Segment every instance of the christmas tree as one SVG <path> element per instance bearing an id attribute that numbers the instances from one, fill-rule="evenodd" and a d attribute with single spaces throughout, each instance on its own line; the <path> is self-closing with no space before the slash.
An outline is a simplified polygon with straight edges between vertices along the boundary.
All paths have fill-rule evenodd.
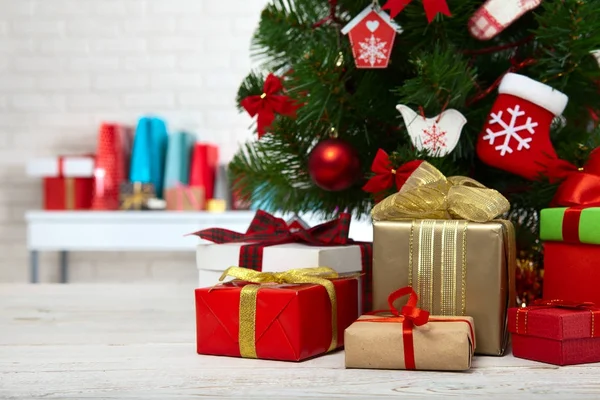
<path id="1" fill-rule="evenodd" d="M 551 203 L 561 181 L 569 172 L 583 166 L 598 142 L 597 111 L 600 107 L 600 69 L 594 51 L 600 49 L 600 2 L 579 0 L 422 0 L 392 0 L 380 2 L 365 0 L 273 0 L 266 6 L 253 39 L 253 54 L 261 63 L 261 68 L 250 73 L 238 91 L 239 108 L 257 116 L 258 138 L 242 148 L 229 167 L 237 189 L 263 209 L 296 212 L 315 212 L 327 218 L 344 209 L 356 215 L 367 215 L 377 200 L 395 192 L 414 168 L 416 160 L 426 160 L 447 175 L 467 175 L 502 193 L 513 203 L 510 218 L 520 224 L 520 239 L 530 247 L 537 235 L 538 211 Z"/>

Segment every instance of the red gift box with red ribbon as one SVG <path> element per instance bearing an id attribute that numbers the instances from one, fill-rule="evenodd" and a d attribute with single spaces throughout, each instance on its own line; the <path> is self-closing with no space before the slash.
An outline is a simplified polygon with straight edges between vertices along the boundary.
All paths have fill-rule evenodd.
<path id="1" fill-rule="evenodd" d="M 234 267 L 223 274 L 243 279 L 208 288 L 196 289 L 197 350 L 198 354 L 291 361 L 299 361 L 331 351 L 343 346 L 344 330 L 355 321 L 358 315 L 357 277 L 340 277 L 332 270 L 325 268 L 308 268 L 304 270 L 292 270 L 280 273 L 266 273 Z"/>
<path id="2" fill-rule="evenodd" d="M 560 366 L 600 362 L 600 309 L 592 303 L 581 303 L 558 300 L 542 300 L 529 307 L 509 309 L 509 330 L 512 334 L 513 356 Z"/>
<path id="3" fill-rule="evenodd" d="M 553 201 L 554 205 L 563 207 L 551 208 L 542 210 L 540 224 L 540 236 L 544 243 L 544 299 L 566 298 L 582 302 L 589 301 L 600 304 L 600 292 L 597 288 L 597 284 L 600 280 L 600 269 L 596 263 L 600 256 L 600 200 L 600 148 L 592 152 L 586 165 L 580 169 L 571 166 L 569 170 L 563 165 L 564 178 Z"/>

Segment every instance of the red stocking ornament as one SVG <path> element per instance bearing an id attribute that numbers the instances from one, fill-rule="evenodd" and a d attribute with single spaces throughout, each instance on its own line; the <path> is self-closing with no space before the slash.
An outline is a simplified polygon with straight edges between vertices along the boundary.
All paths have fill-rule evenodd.
<path id="1" fill-rule="evenodd" d="M 550 138 L 550 127 L 554 117 L 562 114 L 568 102 L 568 96 L 546 85 L 522 75 L 508 73 L 503 79 L 499 88 L 499 95 L 494 105 L 487 123 L 479 137 L 477 145 L 477 154 L 482 161 L 490 166 L 504 170 L 531 180 L 536 180 L 547 173 L 547 168 L 558 159 Z"/>

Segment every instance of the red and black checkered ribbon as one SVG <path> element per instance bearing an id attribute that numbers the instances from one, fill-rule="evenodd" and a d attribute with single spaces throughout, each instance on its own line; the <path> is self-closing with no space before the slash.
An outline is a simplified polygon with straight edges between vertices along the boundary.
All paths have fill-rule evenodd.
<path id="1" fill-rule="evenodd" d="M 358 242 L 348 238 L 351 216 L 346 213 L 341 213 L 338 219 L 321 224 L 308 229 L 291 229 L 285 221 L 259 209 L 245 234 L 221 228 L 212 228 L 199 231 L 192 234 L 218 244 L 229 243 L 246 243 L 240 248 L 239 261 L 239 267 L 262 271 L 263 251 L 265 247 L 290 243 L 300 243 L 315 246 L 333 246 L 356 245 L 360 247 L 361 251 L 363 279 L 363 311 L 370 311 L 372 302 L 372 243 L 366 242 Z"/>

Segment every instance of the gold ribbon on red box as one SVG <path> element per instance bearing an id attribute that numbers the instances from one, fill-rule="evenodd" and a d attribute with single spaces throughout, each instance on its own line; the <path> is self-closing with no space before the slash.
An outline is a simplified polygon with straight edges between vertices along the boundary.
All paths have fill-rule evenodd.
<path id="1" fill-rule="evenodd" d="M 590 312 L 591 323 L 590 336 L 591 338 L 600 337 L 600 309 L 594 303 L 588 302 L 574 302 L 558 299 L 554 299 L 552 300 L 538 300 L 532 305 L 517 309 L 516 316 L 516 333 L 519 334 L 527 335 L 528 331 L 528 319 L 530 311 L 549 308 L 559 308 L 580 311 L 584 311 L 586 310 Z"/>

